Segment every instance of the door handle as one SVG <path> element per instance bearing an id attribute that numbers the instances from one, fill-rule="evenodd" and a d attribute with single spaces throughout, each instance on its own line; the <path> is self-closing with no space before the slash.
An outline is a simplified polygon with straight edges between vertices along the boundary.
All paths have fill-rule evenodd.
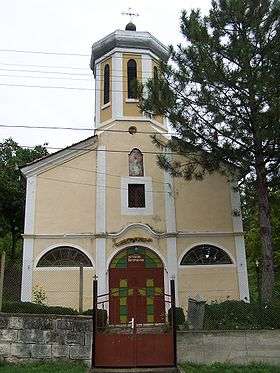
<path id="1" fill-rule="evenodd" d="M 131 326 L 131 327 L 134 331 L 135 325 L 135 321 L 134 317 L 131 319 L 132 320 L 127 323 L 132 325 Z"/>

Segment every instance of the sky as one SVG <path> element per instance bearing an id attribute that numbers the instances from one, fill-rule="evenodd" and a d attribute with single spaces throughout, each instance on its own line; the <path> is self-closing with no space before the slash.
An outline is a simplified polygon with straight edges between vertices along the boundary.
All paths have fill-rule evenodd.
<path id="1" fill-rule="evenodd" d="M 47 143 L 49 147 L 58 148 L 64 147 L 92 135 L 94 131 L 84 131 L 29 129 L 6 127 L 1 126 L 23 125 L 32 126 L 52 126 L 82 128 L 94 128 L 94 78 L 89 67 L 91 48 L 93 43 L 117 29 L 124 29 L 130 18 L 121 14 L 130 7 L 140 15 L 134 19 L 138 31 L 149 31 L 166 45 L 175 45 L 182 41 L 179 29 L 179 17 L 182 9 L 200 8 L 205 13 L 210 6 L 211 0 L 171 0 L 173 1 L 141 0 L 102 1 L 87 0 L 0 0 L 0 141 L 10 137 L 23 146 L 33 146 Z M 28 52 L 53 52 L 57 54 L 26 53 Z M 65 88 L 42 88 L 52 86 Z M 73 55 L 62 55 L 58 53 L 71 54 Z M 14 50 L 26 52 L 14 52 Z"/>

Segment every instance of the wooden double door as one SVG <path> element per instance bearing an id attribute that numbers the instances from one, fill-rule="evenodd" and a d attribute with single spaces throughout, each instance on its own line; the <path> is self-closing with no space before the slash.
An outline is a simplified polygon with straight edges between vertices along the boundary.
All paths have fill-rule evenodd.
<path id="1" fill-rule="evenodd" d="M 110 324 L 127 324 L 133 319 L 136 324 L 159 323 L 165 323 L 164 282 L 164 270 L 161 259 L 153 252 L 145 247 L 134 246 L 124 250 L 115 257 L 112 261 L 109 270 L 109 285 L 110 289 L 109 298 L 109 320 Z"/>

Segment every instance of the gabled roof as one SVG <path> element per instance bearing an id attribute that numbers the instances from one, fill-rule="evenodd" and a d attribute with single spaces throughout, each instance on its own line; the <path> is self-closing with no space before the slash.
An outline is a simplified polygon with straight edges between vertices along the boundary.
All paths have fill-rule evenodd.
<path id="1" fill-rule="evenodd" d="M 33 176 L 45 171 L 50 168 L 68 160 L 75 158 L 92 150 L 96 148 L 98 141 L 98 136 L 94 135 L 83 140 L 58 151 L 50 154 L 42 158 L 36 160 L 21 167 L 21 172 L 27 177 Z"/>

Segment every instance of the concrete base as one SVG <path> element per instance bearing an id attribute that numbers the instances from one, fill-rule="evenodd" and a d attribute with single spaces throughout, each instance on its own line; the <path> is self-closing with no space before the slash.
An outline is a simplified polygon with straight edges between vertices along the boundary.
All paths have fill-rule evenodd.
<path id="1" fill-rule="evenodd" d="M 177 373 L 179 372 L 177 368 L 175 367 L 168 367 L 164 368 L 94 368 L 89 370 L 89 373 Z"/>

